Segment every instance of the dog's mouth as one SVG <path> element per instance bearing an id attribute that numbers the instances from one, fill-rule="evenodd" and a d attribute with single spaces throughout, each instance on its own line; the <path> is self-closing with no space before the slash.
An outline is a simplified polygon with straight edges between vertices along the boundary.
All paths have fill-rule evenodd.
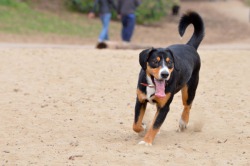
<path id="1" fill-rule="evenodd" d="M 165 92 L 165 88 L 166 82 L 163 78 L 163 80 L 158 80 L 154 78 L 152 79 L 155 85 L 155 95 L 156 97 L 160 97 L 161 98 L 166 96 Z"/>

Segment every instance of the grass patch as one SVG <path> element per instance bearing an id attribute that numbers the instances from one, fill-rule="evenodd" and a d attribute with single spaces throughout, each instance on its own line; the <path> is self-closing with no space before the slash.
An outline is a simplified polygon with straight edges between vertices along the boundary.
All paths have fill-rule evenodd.
<path id="1" fill-rule="evenodd" d="M 23 8 L 23 9 L 26 8 L 27 10 L 28 6 L 26 3 L 14 0 L 1 0 L 0 3 L 1 6 L 6 6 L 14 8 L 20 8 L 18 9 Z"/>
<path id="2" fill-rule="evenodd" d="M 250 5 L 250 0 L 245 0 L 245 2 L 249 7 Z"/>
<path id="3" fill-rule="evenodd" d="M 66 16 L 62 16 L 56 15 L 52 13 L 46 13 L 38 11 L 32 9 L 25 3 L 19 1 L 19 2 L 12 0 L 0 0 L 0 32 L 4 33 L 19 34 L 37 34 L 35 33 L 45 34 L 68 35 L 81 37 L 85 38 L 92 37 L 96 37 L 100 30 L 101 26 L 99 20 L 90 20 L 84 16 L 79 14 L 77 15 L 70 13 Z"/>

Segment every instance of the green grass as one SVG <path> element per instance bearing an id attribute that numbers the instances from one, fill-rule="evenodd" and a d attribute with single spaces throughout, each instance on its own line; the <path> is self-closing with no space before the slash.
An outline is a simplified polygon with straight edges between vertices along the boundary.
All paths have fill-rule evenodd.
<path id="1" fill-rule="evenodd" d="M 32 9 L 25 3 L 21 2 L 17 2 L 13 0 L 0 0 L 0 33 L 23 34 L 37 34 L 35 33 L 45 34 L 68 35 L 81 37 L 85 38 L 97 36 L 99 32 L 101 26 L 99 20 L 89 20 L 85 16 L 78 14 L 79 15 L 73 14 L 69 14 L 64 15 L 64 17 L 56 15 L 52 13 L 46 13 L 37 11 Z"/>
<path id="2" fill-rule="evenodd" d="M 23 8 L 28 8 L 27 4 L 25 3 L 14 0 L 1 0 L 0 3 L 1 6 L 7 6 L 15 8 L 20 8 L 18 9 Z"/>
<path id="3" fill-rule="evenodd" d="M 249 7 L 250 5 L 250 0 L 245 0 L 245 2 Z"/>

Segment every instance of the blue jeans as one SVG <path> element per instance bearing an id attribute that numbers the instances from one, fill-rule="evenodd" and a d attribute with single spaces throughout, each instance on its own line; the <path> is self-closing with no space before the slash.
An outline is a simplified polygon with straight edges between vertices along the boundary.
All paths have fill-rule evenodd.
<path id="1" fill-rule="evenodd" d="M 102 30 L 99 36 L 99 41 L 101 42 L 105 40 L 109 40 L 108 29 L 109 31 L 109 25 L 111 17 L 111 13 L 104 13 L 106 14 L 101 14 L 100 17 L 102 24 Z"/>
<path id="2" fill-rule="evenodd" d="M 130 42 L 131 38 L 133 34 L 134 29 L 136 20 L 136 18 L 135 14 L 129 14 L 127 15 L 122 15 L 122 35 L 121 33 L 122 39 L 123 41 Z"/>

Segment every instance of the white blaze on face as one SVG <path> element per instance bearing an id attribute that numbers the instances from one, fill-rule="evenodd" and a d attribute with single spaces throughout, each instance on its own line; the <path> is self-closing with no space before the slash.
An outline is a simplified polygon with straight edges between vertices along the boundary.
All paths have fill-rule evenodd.
<path id="1" fill-rule="evenodd" d="M 168 73 L 169 74 L 166 80 L 168 80 L 170 77 L 170 72 L 168 68 L 165 63 L 166 62 L 163 62 L 163 66 L 160 70 L 159 73 L 159 77 L 157 78 L 162 79 L 163 79 L 161 75 L 163 73 Z"/>

